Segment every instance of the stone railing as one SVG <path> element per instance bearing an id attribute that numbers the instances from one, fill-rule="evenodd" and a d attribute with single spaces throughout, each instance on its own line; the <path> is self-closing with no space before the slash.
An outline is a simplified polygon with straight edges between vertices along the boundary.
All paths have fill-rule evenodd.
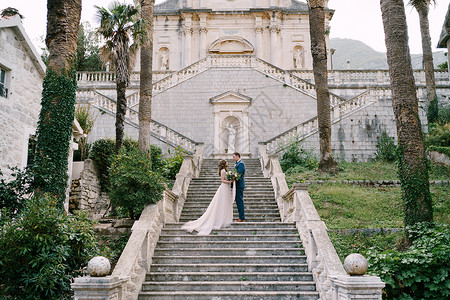
<path id="1" fill-rule="evenodd" d="M 341 262 L 327 233 L 327 229 L 325 223 L 321 220 L 307 191 L 307 186 L 299 184 L 288 189 L 284 174 L 281 169 L 277 155 L 268 155 L 264 145 L 259 145 L 260 157 L 262 169 L 265 176 L 271 178 L 272 183 L 275 191 L 275 195 L 281 216 L 282 222 L 295 222 L 297 228 L 307 257 L 308 268 L 312 273 L 321 299 L 325 300 L 338 299 L 382 299 L 382 290 L 385 285 L 379 277 L 371 276 L 349 276 L 346 272 Z"/>
<path id="2" fill-rule="evenodd" d="M 115 72 L 97 71 L 81 71 L 77 73 L 77 77 L 76 75 L 78 85 L 80 86 L 96 84 L 110 85 L 115 84 Z M 169 75 L 175 71 L 153 71 L 152 76 L 152 81 L 156 82 Z M 140 72 L 130 72 L 130 83 L 133 85 L 138 85 L 140 80 Z"/>
<path id="3" fill-rule="evenodd" d="M 189 153 L 194 153 L 198 143 L 176 131 L 152 119 L 151 124 L 151 132 L 152 136 L 165 143 L 174 147 L 178 146 L 184 149 Z M 88 89 L 86 90 L 81 90 L 77 91 L 77 102 L 91 103 L 95 107 L 115 116 L 116 108 L 117 104 L 116 100 L 110 98 L 100 93 L 93 89 Z M 138 129 L 139 119 L 139 112 L 129 107 L 134 103 L 139 102 L 139 93 L 137 92 L 127 96 L 127 103 L 128 103 L 126 115 L 126 121 L 132 126 Z"/>
<path id="4" fill-rule="evenodd" d="M 135 222 L 132 228 L 132 233 L 111 275 L 104 277 L 94 277 L 88 276 L 76 278 L 71 286 L 74 292 L 74 300 L 86 299 L 125 300 L 138 299 L 138 295 L 147 272 L 151 264 L 154 251 L 162 229 L 167 222 L 174 222 L 178 221 L 185 201 L 189 184 L 192 178 L 198 175 L 201 167 L 203 154 L 203 145 L 200 145 L 194 156 L 186 156 L 179 172 L 172 191 L 166 190 L 163 195 L 163 199 L 156 204 L 148 205 L 143 211 L 138 221 Z"/>
<path id="5" fill-rule="evenodd" d="M 316 116 L 292 128 L 265 142 L 267 151 L 272 154 L 281 151 L 290 145 L 291 143 L 300 141 L 310 136 L 318 131 L 318 117 Z M 330 111 L 332 124 L 337 122 L 344 117 L 361 109 L 375 102 L 380 97 L 385 96 L 385 90 L 377 91 L 379 90 L 369 90 L 349 100 L 340 103 L 331 107 Z"/>
<path id="6" fill-rule="evenodd" d="M 329 85 L 354 85 L 366 87 L 372 87 L 384 85 L 389 86 L 390 84 L 390 78 L 388 70 L 328 70 L 328 81 Z M 435 81 L 437 85 L 448 85 L 450 80 L 448 71 L 443 70 L 435 70 Z M 313 70 L 290 70 L 289 72 L 307 81 L 314 82 Z M 426 85 L 425 76 L 425 70 L 414 70 L 414 76 L 416 81 L 416 85 Z"/>

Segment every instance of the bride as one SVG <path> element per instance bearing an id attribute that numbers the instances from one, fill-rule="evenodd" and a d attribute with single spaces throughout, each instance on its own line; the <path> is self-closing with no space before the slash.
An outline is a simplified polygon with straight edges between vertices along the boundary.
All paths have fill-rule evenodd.
<path id="1" fill-rule="evenodd" d="M 213 229 L 218 229 L 229 226 L 231 224 L 233 216 L 233 209 L 232 205 L 233 201 L 232 192 L 230 186 L 231 181 L 226 179 L 226 173 L 228 168 L 228 164 L 226 160 L 221 160 L 218 165 L 218 173 L 221 178 L 221 184 L 215 194 L 207 209 L 199 219 L 185 223 L 181 228 L 188 231 L 188 232 L 197 231 L 199 235 L 209 235 Z"/>

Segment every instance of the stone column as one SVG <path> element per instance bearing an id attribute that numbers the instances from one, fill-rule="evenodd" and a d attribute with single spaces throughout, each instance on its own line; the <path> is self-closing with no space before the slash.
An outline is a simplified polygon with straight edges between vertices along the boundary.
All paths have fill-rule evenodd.
<path id="1" fill-rule="evenodd" d="M 214 152 L 221 153 L 222 151 L 222 149 L 220 147 L 220 112 L 214 112 Z"/>
<path id="2" fill-rule="evenodd" d="M 263 31 L 263 27 L 261 26 L 257 26 L 255 27 L 256 41 L 256 56 L 262 59 L 264 58 L 263 55 L 263 36 L 262 38 Z"/>
<path id="3" fill-rule="evenodd" d="M 184 38 L 184 63 L 183 67 L 189 66 L 191 64 L 192 50 L 192 35 L 193 31 L 192 24 L 192 15 L 184 15 L 184 26 L 183 30 Z"/>
<path id="4" fill-rule="evenodd" d="M 204 58 L 207 54 L 206 36 L 208 31 L 207 28 L 207 24 L 206 20 L 207 16 L 206 14 L 199 14 L 200 21 L 199 36 L 199 60 Z"/>
<path id="5" fill-rule="evenodd" d="M 271 37 L 270 44 L 271 52 L 270 54 L 271 64 L 276 65 L 277 65 L 277 50 L 280 51 L 277 46 L 278 38 L 278 33 L 280 30 L 278 26 L 276 25 L 272 25 L 270 28 Z"/>

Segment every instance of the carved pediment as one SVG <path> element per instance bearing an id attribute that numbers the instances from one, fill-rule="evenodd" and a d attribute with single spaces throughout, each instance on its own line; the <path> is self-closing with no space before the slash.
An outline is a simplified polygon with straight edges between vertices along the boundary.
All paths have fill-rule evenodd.
<path id="1" fill-rule="evenodd" d="M 234 91 L 229 91 L 214 97 L 209 100 L 210 104 L 216 105 L 219 104 L 240 104 L 251 105 L 252 100 L 253 99 L 247 96 L 246 96 Z"/>
<path id="2" fill-rule="evenodd" d="M 254 48 L 251 43 L 244 39 L 239 37 L 225 37 L 217 40 L 213 42 L 209 50 L 210 53 L 219 54 L 229 53 L 230 54 L 246 54 L 254 52 Z"/>

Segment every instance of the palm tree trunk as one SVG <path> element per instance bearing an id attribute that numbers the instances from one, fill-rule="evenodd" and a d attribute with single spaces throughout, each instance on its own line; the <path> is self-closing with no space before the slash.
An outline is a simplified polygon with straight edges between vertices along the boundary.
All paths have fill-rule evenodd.
<path id="1" fill-rule="evenodd" d="M 429 189 L 428 170 L 423 140 L 421 124 L 418 112 L 418 102 L 408 43 L 406 19 L 403 0 L 380 0 L 387 52 L 387 59 L 389 67 L 392 95 L 392 102 L 396 123 L 399 148 L 399 173 L 402 189 L 405 214 L 405 226 L 424 221 L 432 222 L 433 217 L 431 198 Z"/>
<path id="2" fill-rule="evenodd" d="M 81 10 L 81 0 L 47 0 L 47 32 L 45 41 L 49 52 L 48 67 L 54 69 L 60 75 L 62 70 L 67 70 L 71 68 L 75 62 L 75 56 L 77 48 L 77 43 Z"/>
<path id="3" fill-rule="evenodd" d="M 430 0 L 425 0 L 421 2 L 417 2 L 415 7 L 417 11 L 419 16 L 421 35 L 422 42 L 423 60 L 425 74 L 427 94 L 427 100 L 426 107 L 429 108 L 431 104 L 435 106 L 432 110 L 427 112 L 432 114 L 429 117 L 429 121 L 433 122 L 437 116 L 437 106 L 436 90 L 435 81 L 434 70 L 433 57 L 431 45 L 431 40 L 429 28 L 428 14 L 429 10 Z"/>
<path id="4" fill-rule="evenodd" d="M 117 98 L 116 117 L 116 121 L 115 125 L 116 129 L 116 153 L 117 155 L 123 143 L 124 131 L 124 124 L 127 107 L 126 93 L 126 89 L 128 85 L 129 81 L 129 48 L 127 40 L 118 40 L 118 46 L 116 50 L 116 86 Z"/>
<path id="5" fill-rule="evenodd" d="M 81 8 L 81 0 L 47 0 L 47 25 L 46 44 L 49 50 L 49 56 L 47 72 L 43 86 L 41 108 L 37 130 L 37 155 L 33 169 L 34 173 L 33 187 L 38 194 L 49 194 L 56 198 L 61 209 L 65 200 L 68 177 L 68 156 L 75 109 L 76 87 L 75 69 L 74 68 Z"/>
<path id="6" fill-rule="evenodd" d="M 150 146 L 151 124 L 151 114 L 152 92 L 152 70 L 153 48 L 153 22 L 154 0 L 141 0 L 141 18 L 145 21 L 147 36 L 140 50 L 141 61 L 140 62 L 141 66 L 140 75 L 140 89 L 139 112 L 139 135 L 138 142 L 140 150 L 147 153 L 150 157 Z"/>
<path id="7" fill-rule="evenodd" d="M 324 9 L 325 5 L 325 1 L 321 0 L 308 0 L 310 17 L 309 20 L 310 26 L 311 48 L 313 59 L 313 69 L 315 82 L 315 86 L 317 94 L 317 106 L 320 147 L 320 153 L 319 172 L 335 173 L 339 172 L 337 165 L 332 156 L 331 145 L 331 127 L 330 104 L 330 99 L 328 87 L 327 55 L 325 39 L 325 14 Z"/>

